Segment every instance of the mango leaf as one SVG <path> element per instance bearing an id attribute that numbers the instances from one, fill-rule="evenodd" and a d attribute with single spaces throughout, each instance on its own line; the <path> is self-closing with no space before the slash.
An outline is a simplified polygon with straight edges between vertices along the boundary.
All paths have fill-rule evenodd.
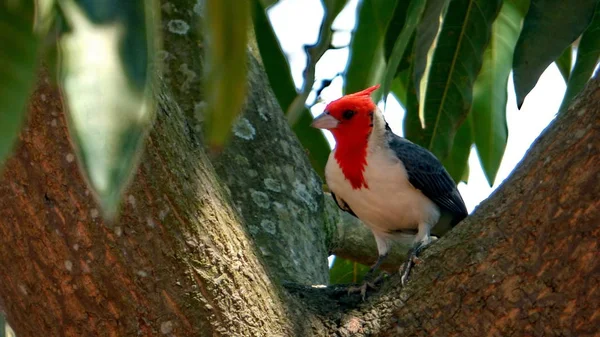
<path id="1" fill-rule="evenodd" d="M 417 95 L 416 87 L 413 74 L 415 64 L 413 63 L 409 69 L 408 74 L 406 90 L 405 115 L 403 122 L 404 137 L 421 146 L 426 147 L 426 141 L 424 137 L 424 132 L 419 114 L 419 101 Z"/>
<path id="2" fill-rule="evenodd" d="M 252 11 L 253 9 L 253 22 L 254 30 L 260 55 L 269 80 L 270 85 L 283 111 L 287 110 L 297 94 L 294 82 L 291 73 L 290 66 L 280 45 L 274 30 L 264 8 L 259 0 L 253 0 Z"/>
<path id="3" fill-rule="evenodd" d="M 520 31 L 522 22 L 526 12 L 529 0 L 505 0 L 501 10 L 496 20 L 492 26 L 492 33 L 489 44 L 483 56 L 483 65 L 475 83 L 473 93 L 473 103 L 470 115 L 474 132 L 474 140 L 477 150 L 479 159 L 489 185 L 493 185 L 498 170 L 506 147 L 508 132 L 506 119 L 507 87 L 509 75 L 512 69 L 512 59 L 514 50 Z"/>
<path id="4" fill-rule="evenodd" d="M 473 128 L 470 114 L 461 125 L 456 134 L 450 154 L 443 162 L 444 166 L 453 179 L 457 184 L 461 181 L 467 182 L 468 176 L 468 161 L 471 150 L 471 146 L 473 145 Z"/>
<path id="5" fill-rule="evenodd" d="M 290 125 L 294 126 L 306 107 L 306 101 L 312 90 L 315 80 L 316 65 L 322 56 L 329 48 L 331 44 L 332 34 L 331 26 L 335 18 L 346 4 L 347 0 L 321 0 L 325 9 L 325 13 L 319 31 L 318 40 L 315 45 L 305 46 L 307 57 L 307 64 L 304 73 L 304 82 L 301 91 L 292 102 L 286 112 L 287 119 Z"/>
<path id="6" fill-rule="evenodd" d="M 565 83 L 567 83 L 569 78 L 571 69 L 572 61 L 572 47 L 568 46 L 563 52 L 556 60 L 555 62 L 561 74 L 565 81 Z"/>
<path id="7" fill-rule="evenodd" d="M 502 4 L 502 0 L 455 0 L 450 3 L 440 32 L 436 48 L 433 55 L 427 86 L 424 109 L 425 139 L 428 149 L 443 161 L 449 154 L 456 131 L 471 109 L 473 86 L 482 64 L 483 54 L 490 40 L 492 24 L 498 13 Z"/>
<path id="8" fill-rule="evenodd" d="M 357 283 L 362 280 L 368 271 L 370 267 L 345 259 L 336 256 L 333 265 L 330 270 L 330 284 L 344 284 Z"/>
<path id="9" fill-rule="evenodd" d="M 70 30 L 59 39 L 60 80 L 68 110 L 69 130 L 74 141 L 77 155 L 84 173 L 108 220 L 116 215 L 121 195 L 134 172 L 147 134 L 151 126 L 155 113 L 155 106 L 152 93 L 155 69 L 151 58 L 155 53 L 155 42 L 158 37 L 153 34 L 156 26 L 154 2 L 143 0 L 123 2 L 116 0 L 98 2 L 88 1 L 59 0 L 59 4 Z"/>
<path id="10" fill-rule="evenodd" d="M 560 107 L 559 112 L 565 112 L 568 108 L 572 100 L 584 87 L 591 77 L 598 63 L 600 56 L 600 3 L 596 8 L 592 21 L 582 36 L 577 51 L 576 60 L 567 84 L 566 92 Z"/>
<path id="11" fill-rule="evenodd" d="M 441 19 L 445 14 L 448 6 L 449 0 L 428 0 L 422 19 L 417 28 L 415 40 L 415 56 L 414 60 L 415 64 L 413 73 L 415 78 L 417 98 L 422 99 L 421 90 L 421 83 L 426 70 L 427 66 L 430 61 L 430 52 L 433 47 L 434 42 L 438 34 Z"/>
<path id="12" fill-rule="evenodd" d="M 407 95 L 409 75 L 408 68 L 399 74 L 392 82 L 391 88 L 391 92 L 399 102 L 402 107 L 406 110 L 407 99 Z"/>
<path id="13" fill-rule="evenodd" d="M 358 8 L 358 17 L 355 30 L 350 45 L 350 52 L 343 89 L 345 94 L 357 92 L 375 84 L 380 82 L 382 76 L 385 68 L 384 50 L 383 46 L 385 34 L 396 4 L 397 0 L 371 0 L 369 1 L 362 1 Z M 381 91 L 379 89 L 373 96 L 376 102 L 381 96 Z"/>
<path id="14" fill-rule="evenodd" d="M 295 85 L 292 77 L 290 68 L 286 58 L 264 9 L 259 0 L 253 0 L 253 9 L 254 29 L 260 54 L 271 86 L 282 110 L 287 111 L 297 95 Z M 329 156 L 330 148 L 329 144 L 321 131 L 311 127 L 312 115 L 305 106 L 299 117 L 298 122 L 292 127 L 302 145 L 309 153 L 309 158 L 314 169 L 324 179 L 324 169 Z"/>
<path id="15" fill-rule="evenodd" d="M 0 1 L 0 140 L 0 167 L 6 158 L 11 152 L 21 126 L 25 118 L 26 106 L 30 93 L 35 82 L 35 74 L 38 52 L 38 39 L 33 32 L 34 12 L 34 2 L 29 0 L 21 1 Z"/>
<path id="16" fill-rule="evenodd" d="M 398 1 L 395 7 L 394 12 L 387 28 L 384 39 L 384 55 L 386 62 L 390 59 L 394 45 L 404 26 L 406 21 L 409 4 L 413 1 L 409 0 L 407 1 Z M 397 70 L 395 71 L 397 76 L 402 70 L 407 69 L 412 61 L 410 58 L 413 49 L 407 49 Z M 411 40 L 408 45 L 413 45 Z M 414 35 L 410 38 L 414 40 Z"/>
<path id="17" fill-rule="evenodd" d="M 404 27 L 398 36 L 385 70 L 382 86 L 382 92 L 384 101 L 385 101 L 389 92 L 394 78 L 401 61 L 409 45 L 409 41 L 415 30 L 420 20 L 422 14 L 425 8 L 426 2 L 424 1 L 411 1 L 408 9 L 407 18 Z"/>
<path id="18" fill-rule="evenodd" d="M 593 15 L 597 0 L 581 0 L 575 1 L 553 0 L 531 0 L 531 4 L 524 21 L 522 30 L 516 46 L 513 61 L 513 77 L 518 107 L 521 107 L 527 94 L 531 91 L 546 68 L 570 45 L 580 36 L 589 24 Z"/>
<path id="19" fill-rule="evenodd" d="M 204 35 L 206 44 L 205 73 L 204 89 L 206 94 L 207 105 L 205 115 L 205 127 L 207 144 L 211 150 L 219 152 L 231 134 L 231 126 L 241 112 L 245 98 L 246 91 L 247 59 L 247 44 L 248 40 L 247 31 L 249 23 L 249 2 L 234 0 L 207 0 L 205 4 L 206 12 L 204 23 Z"/>

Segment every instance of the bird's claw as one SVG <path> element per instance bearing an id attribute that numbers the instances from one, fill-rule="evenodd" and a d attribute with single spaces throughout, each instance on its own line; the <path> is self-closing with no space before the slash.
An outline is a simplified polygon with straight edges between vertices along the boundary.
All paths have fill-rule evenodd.
<path id="1" fill-rule="evenodd" d="M 419 247 L 419 249 L 414 249 L 409 252 L 409 256 L 406 262 L 405 262 L 403 270 L 401 269 L 400 273 L 401 275 L 401 283 L 403 287 L 406 286 L 407 283 L 409 279 L 409 276 L 413 266 L 416 265 L 423 263 L 423 260 L 418 257 L 417 255 L 422 249 L 422 247 Z"/>
<path id="2" fill-rule="evenodd" d="M 382 273 L 376 278 L 372 281 L 366 280 L 364 280 L 362 285 L 358 286 L 352 286 L 348 287 L 348 293 L 349 295 L 353 293 L 360 293 L 361 297 L 361 298 L 364 302 L 366 294 L 368 288 L 371 288 L 373 290 L 378 290 L 378 285 L 376 285 L 382 281 L 385 274 L 386 273 Z"/>

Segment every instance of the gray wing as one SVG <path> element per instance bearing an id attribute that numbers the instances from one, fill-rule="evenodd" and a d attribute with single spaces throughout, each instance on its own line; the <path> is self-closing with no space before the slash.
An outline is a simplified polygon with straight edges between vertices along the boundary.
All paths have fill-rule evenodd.
<path id="1" fill-rule="evenodd" d="M 339 198 L 332 192 L 330 192 L 334 200 L 340 209 L 347 212 L 352 215 L 358 218 L 356 215 L 349 206 L 343 199 Z"/>
<path id="2" fill-rule="evenodd" d="M 394 134 L 388 130 L 388 138 L 389 146 L 403 163 L 406 169 L 410 183 L 440 207 L 452 213 L 455 219 L 455 223 L 458 223 L 468 215 L 467 209 L 454 181 L 436 157 L 430 152 L 424 148 Z"/>

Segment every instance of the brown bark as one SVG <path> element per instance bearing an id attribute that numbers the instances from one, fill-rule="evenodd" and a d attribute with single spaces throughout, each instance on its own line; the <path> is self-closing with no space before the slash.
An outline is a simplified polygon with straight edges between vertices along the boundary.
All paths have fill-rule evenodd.
<path id="1" fill-rule="evenodd" d="M 237 335 L 261 335 L 284 334 L 291 329 L 285 308 L 277 295 L 277 287 L 272 284 L 220 186 L 208 158 L 186 133 L 185 121 L 175 102 L 170 101 L 168 91 L 161 92 L 160 110 L 137 175 L 126 195 L 122 216 L 116 224 L 105 224 L 78 170 L 68 138 L 58 91 L 43 77 L 32 99 L 29 118 L 14 156 L 7 162 L 0 182 L 0 302 L 18 336 L 86 336 L 172 335 L 182 336 L 232 334 Z"/>

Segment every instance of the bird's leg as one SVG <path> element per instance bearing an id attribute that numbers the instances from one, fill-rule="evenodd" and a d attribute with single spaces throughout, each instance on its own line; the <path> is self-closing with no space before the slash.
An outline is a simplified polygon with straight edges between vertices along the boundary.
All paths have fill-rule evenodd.
<path id="1" fill-rule="evenodd" d="M 404 268 L 401 272 L 401 282 L 404 287 L 408 281 L 409 275 L 411 270 L 415 263 L 419 262 L 418 255 L 435 239 L 430 236 L 430 229 L 428 224 L 424 223 L 424 224 L 419 225 L 419 230 L 413 246 L 409 251 L 407 260 L 404 264 Z"/>
<path id="2" fill-rule="evenodd" d="M 383 278 L 383 275 L 379 275 L 379 276 L 372 280 L 374 272 L 379 268 L 382 263 L 386 258 L 388 254 L 387 255 L 387 251 L 384 255 L 379 255 L 377 261 L 370 268 L 363 279 L 363 282 L 361 286 L 352 286 L 348 288 L 348 293 L 360 292 L 362 298 L 364 301 L 367 289 L 368 288 L 377 289 L 376 284 L 380 282 Z"/>
<path id="3" fill-rule="evenodd" d="M 404 267 L 401 271 L 401 281 L 403 286 L 405 286 L 408 280 L 410 272 L 415 263 L 419 263 L 420 259 L 418 257 L 421 252 L 433 241 L 433 238 L 427 236 L 427 239 L 425 240 L 416 241 L 413 246 L 408 252 L 408 257 L 405 263 L 404 262 Z"/>

